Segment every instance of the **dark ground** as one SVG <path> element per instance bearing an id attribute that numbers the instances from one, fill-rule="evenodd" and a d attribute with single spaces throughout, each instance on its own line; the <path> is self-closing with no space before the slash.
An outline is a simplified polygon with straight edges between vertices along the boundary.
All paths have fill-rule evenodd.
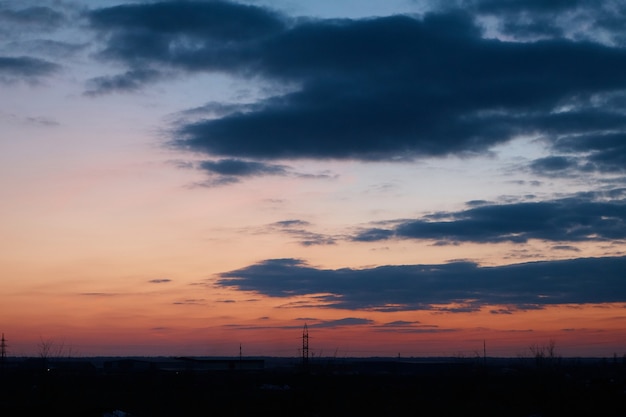
<path id="1" fill-rule="evenodd" d="M 578 416 L 611 417 L 626 416 L 626 366 L 610 361 L 573 362 L 536 365 L 500 362 L 486 366 L 476 362 L 401 362 L 372 360 L 367 362 L 356 361 L 339 364 L 313 366 L 306 372 L 295 367 L 267 368 L 259 371 L 239 371 L 167 372 L 157 370 L 107 373 L 101 369 L 60 370 L 6 368 L 0 371 L 0 416 L 102 416 L 106 410 L 122 410 L 135 417 L 253 416 L 485 416 Z"/>

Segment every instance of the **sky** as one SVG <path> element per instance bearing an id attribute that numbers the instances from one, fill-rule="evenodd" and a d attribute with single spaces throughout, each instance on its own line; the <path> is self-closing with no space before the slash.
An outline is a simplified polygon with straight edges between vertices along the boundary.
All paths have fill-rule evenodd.
<path id="1" fill-rule="evenodd" d="M 239 356 L 300 356 L 304 324 L 308 326 L 310 356 L 479 356 L 529 356 L 535 347 L 553 344 L 558 355 L 612 357 L 626 355 L 626 27 L 626 4 L 616 0 L 341 0 L 185 0 L 157 1 L 133 0 L 0 0 L 0 328 L 11 356 L 41 355 L 43 345 L 56 356 L 134 355 Z"/>

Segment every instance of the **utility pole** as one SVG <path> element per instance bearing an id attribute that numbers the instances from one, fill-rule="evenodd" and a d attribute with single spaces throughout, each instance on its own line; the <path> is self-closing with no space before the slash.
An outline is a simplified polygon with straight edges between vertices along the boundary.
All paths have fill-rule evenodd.
<path id="1" fill-rule="evenodd" d="M 308 368 L 309 356 L 309 341 L 308 328 L 306 323 L 305 322 L 303 330 L 302 343 L 303 343 L 302 350 L 302 363 L 304 369 Z"/>

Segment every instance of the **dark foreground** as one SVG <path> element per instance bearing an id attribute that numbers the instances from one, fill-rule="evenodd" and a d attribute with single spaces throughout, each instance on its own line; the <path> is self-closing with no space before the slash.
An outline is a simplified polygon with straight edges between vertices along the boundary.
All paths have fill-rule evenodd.
<path id="1" fill-rule="evenodd" d="M 137 417 L 248 416 L 478 416 L 595 416 L 626 416 L 626 368 L 623 364 L 610 361 L 562 362 L 540 366 L 502 361 L 486 365 L 470 361 L 458 362 L 376 361 L 320 364 L 306 370 L 293 366 L 272 367 L 267 364 L 261 370 L 224 370 L 104 369 L 86 366 L 63 369 L 51 367 L 7 368 L 0 370 L 0 416 L 107 416 L 116 409 Z"/>

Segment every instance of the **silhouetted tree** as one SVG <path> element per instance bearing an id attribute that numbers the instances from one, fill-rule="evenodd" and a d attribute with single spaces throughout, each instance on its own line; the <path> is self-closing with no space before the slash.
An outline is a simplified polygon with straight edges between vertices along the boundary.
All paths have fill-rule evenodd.
<path id="1" fill-rule="evenodd" d="M 529 347 L 532 357 L 534 357 L 536 365 L 539 367 L 552 366 L 556 365 L 559 359 L 559 357 L 556 351 L 556 344 L 554 340 L 550 340 L 547 344 L 542 345 L 534 344 Z"/>

